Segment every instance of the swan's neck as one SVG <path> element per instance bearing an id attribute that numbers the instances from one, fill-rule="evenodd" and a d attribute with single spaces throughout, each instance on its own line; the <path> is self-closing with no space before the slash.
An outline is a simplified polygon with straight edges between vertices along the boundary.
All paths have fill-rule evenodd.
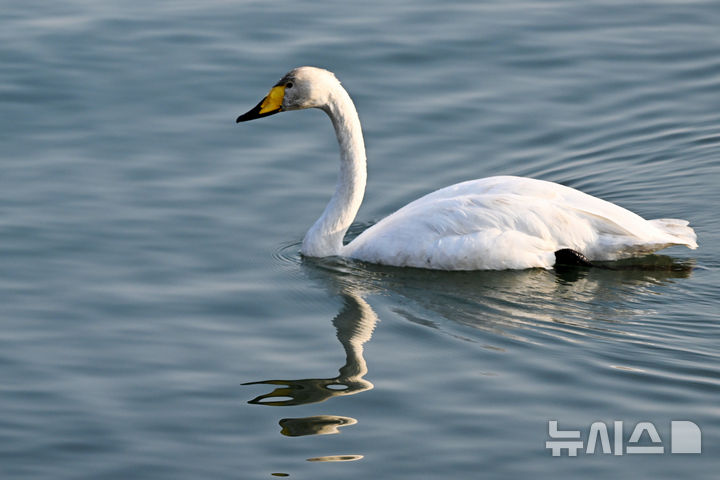
<path id="1" fill-rule="evenodd" d="M 348 94 L 339 83 L 329 91 L 328 102 L 322 108 L 332 120 L 340 148 L 340 169 L 335 192 L 322 215 L 308 231 L 304 238 L 301 251 L 305 256 L 322 257 L 340 255 L 343 245 L 344 235 L 354 219 L 362 202 L 366 183 L 366 157 L 360 122 L 354 105 Z"/>

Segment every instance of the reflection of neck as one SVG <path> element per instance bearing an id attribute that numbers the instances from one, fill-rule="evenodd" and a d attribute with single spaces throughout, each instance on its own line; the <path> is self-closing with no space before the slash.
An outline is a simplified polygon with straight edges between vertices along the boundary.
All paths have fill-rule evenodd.
<path id="1" fill-rule="evenodd" d="M 340 149 L 340 169 L 335 192 L 321 216 L 308 231 L 304 238 L 301 250 L 304 255 L 312 257 L 321 257 L 339 255 L 342 248 L 344 235 L 354 219 L 363 199 L 366 182 L 366 156 L 360 121 L 353 103 L 350 97 L 341 85 L 338 83 L 331 88 L 328 102 L 323 108 L 333 123 Z"/>
<path id="2" fill-rule="evenodd" d="M 367 371 L 367 366 L 363 356 L 363 344 L 370 339 L 378 318 L 369 305 L 355 293 L 342 292 L 340 294 L 344 301 L 343 307 L 333 321 L 337 331 L 337 335 L 346 353 L 346 362 L 339 370 L 339 375 L 332 378 L 316 378 L 292 380 L 270 380 L 244 383 L 244 385 L 266 384 L 276 386 L 275 390 L 267 394 L 259 395 L 248 403 L 276 406 L 301 405 L 325 401 L 332 397 L 356 394 L 373 388 L 373 384 L 363 378 Z"/>
<path id="3" fill-rule="evenodd" d="M 375 313 L 367 302 L 354 293 L 343 293 L 344 307 L 333 321 L 337 331 L 337 336 L 346 351 L 346 364 L 340 368 L 338 380 L 352 389 L 353 387 L 365 389 L 372 388 L 372 384 L 362 378 L 367 372 L 367 366 L 363 354 L 363 344 L 370 339 L 378 319 Z"/>

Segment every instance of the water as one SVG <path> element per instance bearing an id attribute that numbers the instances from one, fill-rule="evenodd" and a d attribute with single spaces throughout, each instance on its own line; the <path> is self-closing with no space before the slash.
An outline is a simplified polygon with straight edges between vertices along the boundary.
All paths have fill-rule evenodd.
<path id="1" fill-rule="evenodd" d="M 720 147 L 720 7 L 714 2 L 419 2 L 282 2 L 4 2 L 0 30 L 0 474 L 4 479 L 84 479 L 311 478 L 709 478 L 716 475 L 720 450 L 720 315 L 720 219 L 717 215 Z M 498 174 L 524 175 L 564 183 L 651 217 L 689 218 L 699 237 L 699 250 L 669 249 L 629 270 L 446 273 L 382 268 L 348 262 L 302 261 L 298 241 L 322 210 L 335 182 L 337 149 L 330 124 L 320 111 L 293 112 L 238 126 L 233 119 L 253 106 L 288 69 L 305 63 L 333 69 L 355 99 L 364 126 L 369 158 L 369 185 L 352 235 L 422 194 L 454 182 Z M 549 419 L 586 437 L 592 421 L 623 421 L 625 442 L 638 422 L 653 422 L 662 438 L 665 455 L 588 455 L 554 458 L 546 447 Z M 702 429 L 702 455 L 670 454 L 670 420 L 691 420 Z"/>

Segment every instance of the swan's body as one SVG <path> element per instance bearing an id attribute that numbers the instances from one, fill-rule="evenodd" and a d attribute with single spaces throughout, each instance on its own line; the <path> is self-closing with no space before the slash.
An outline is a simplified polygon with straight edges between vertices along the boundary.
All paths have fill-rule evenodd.
<path id="1" fill-rule="evenodd" d="M 288 73 L 254 109 L 238 118 L 238 122 L 273 114 L 281 111 L 308 108 L 321 108 L 331 119 L 340 145 L 341 163 L 336 191 L 322 215 L 308 231 L 303 241 L 301 252 L 310 257 L 342 256 L 379 264 L 449 270 L 551 268 L 555 262 L 555 252 L 561 249 L 570 249 L 583 254 L 591 260 L 612 260 L 655 251 L 673 245 L 684 245 L 692 249 L 697 247 L 695 233 L 686 221 L 673 219 L 647 220 L 621 207 L 565 186 L 541 180 L 507 176 L 492 177 L 464 182 L 435 191 L 407 205 L 369 228 L 346 246 L 343 239 L 361 204 L 366 184 L 366 157 L 360 122 L 352 100 L 331 72 L 313 67 L 301 67 Z"/>

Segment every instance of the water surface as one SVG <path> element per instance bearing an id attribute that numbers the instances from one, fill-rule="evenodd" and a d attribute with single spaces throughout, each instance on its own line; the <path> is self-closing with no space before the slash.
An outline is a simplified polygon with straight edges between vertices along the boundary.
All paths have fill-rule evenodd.
<path id="1" fill-rule="evenodd" d="M 116 5 L 78 0 L 59 3 L 30 1 L 4 5 L 0 28 L 0 469 L 3 478 L 41 479 L 130 478 L 145 479 L 328 478 L 711 478 L 720 467 L 719 378 L 720 194 L 720 9 L 714 2 L 435 2 L 425 1 L 339 5 L 333 2 L 123 2 Z M 697 230 L 699 250 L 673 248 L 637 261 L 634 269 L 452 273 L 378 267 L 354 262 L 301 260 L 298 244 L 333 192 L 338 154 L 330 122 L 320 111 L 293 112 L 239 126 L 233 120 L 255 104 L 288 69 L 306 64 L 333 69 L 353 96 L 363 123 L 369 158 L 369 187 L 351 236 L 420 195 L 457 181 L 499 174 L 523 175 L 562 183 L 619 204 L 647 218 L 687 218 Z M 623 421 L 625 441 L 638 421 L 656 424 L 667 452 L 662 455 L 588 455 L 554 458 L 546 447 L 549 419 L 586 436 L 591 423 Z M 669 454 L 671 420 L 693 420 L 702 430 L 703 454 Z"/>

